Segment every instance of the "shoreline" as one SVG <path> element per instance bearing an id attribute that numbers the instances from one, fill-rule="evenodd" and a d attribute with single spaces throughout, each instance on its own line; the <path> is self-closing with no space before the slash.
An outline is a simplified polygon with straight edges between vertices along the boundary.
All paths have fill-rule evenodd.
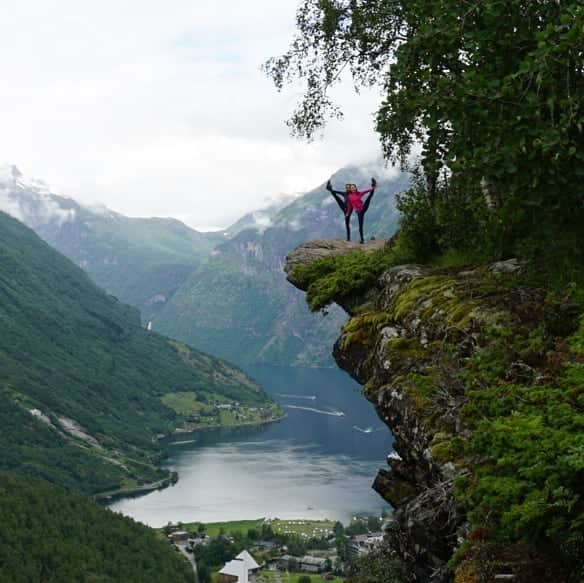
<path id="1" fill-rule="evenodd" d="M 132 488 L 121 489 L 111 492 L 98 493 L 93 495 L 94 500 L 99 504 L 107 506 L 115 502 L 125 498 L 131 498 L 148 494 L 155 491 L 164 489 L 177 483 L 180 478 L 178 473 L 169 471 L 169 475 L 164 479 Z M 284 414 L 276 418 L 264 420 L 257 422 L 247 422 L 230 425 L 223 425 L 219 424 L 211 425 L 203 425 L 186 430 L 178 428 L 168 435 L 161 436 L 158 440 L 159 444 L 162 440 L 168 439 L 174 436 L 182 436 L 210 429 L 232 428 L 260 426 L 277 422 L 286 418 L 288 413 L 284 411 Z"/>
<path id="2" fill-rule="evenodd" d="M 124 498 L 129 498 L 150 493 L 157 490 L 162 490 L 178 482 L 178 474 L 175 472 L 169 472 L 169 475 L 161 480 L 132 488 L 121 489 L 110 492 L 94 494 L 93 499 L 99 504 L 103 504 L 107 505 Z"/>
<path id="3" fill-rule="evenodd" d="M 160 438 L 159 441 L 178 435 L 186 435 L 210 429 L 246 427 L 260 426 L 265 425 L 283 420 L 289 415 L 286 411 L 280 416 L 275 418 L 251 422 L 245 422 L 228 425 L 216 424 L 202 425 L 195 425 L 189 429 L 177 428 L 171 433 Z"/>

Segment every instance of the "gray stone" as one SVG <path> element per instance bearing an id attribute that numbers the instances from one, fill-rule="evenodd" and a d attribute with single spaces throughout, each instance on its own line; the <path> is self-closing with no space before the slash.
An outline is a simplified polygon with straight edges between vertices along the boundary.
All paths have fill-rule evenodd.
<path id="1" fill-rule="evenodd" d="M 506 274 L 519 272 L 522 268 L 522 264 L 520 262 L 516 257 L 511 259 L 494 263 L 489 267 L 489 271 L 494 274 Z"/>

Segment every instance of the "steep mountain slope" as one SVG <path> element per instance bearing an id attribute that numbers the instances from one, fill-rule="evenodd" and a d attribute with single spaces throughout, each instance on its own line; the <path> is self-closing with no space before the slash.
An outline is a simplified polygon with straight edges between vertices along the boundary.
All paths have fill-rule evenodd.
<path id="1" fill-rule="evenodd" d="M 154 320 L 156 329 L 212 353 L 241 364 L 263 362 L 272 364 L 316 366 L 331 365 L 330 348 L 345 317 L 343 311 L 333 305 L 327 317 L 307 313 L 301 294 L 286 284 L 283 268 L 287 252 L 302 241 L 317 237 L 344 237 L 343 216 L 332 197 L 323 187 L 319 187 L 270 215 L 263 215 L 256 228 L 242 229 L 228 241 L 217 247 L 206 262 L 183 284 Z M 395 178 L 381 179 L 366 220 L 366 236 L 388 236 L 394 233 L 399 218 L 395 207 L 395 194 L 407 188 L 409 176 L 402 174 Z M 363 187 L 368 185 L 372 174 L 380 175 L 380 167 L 360 169 L 352 167 L 343 169 L 333 176 L 333 185 L 340 190 L 347 181 L 356 182 Z"/>
<path id="2" fill-rule="evenodd" d="M 194 575 L 191 565 L 166 542 L 160 539 L 154 531 L 130 519 L 100 507 L 91 500 L 41 481 L 0 472 L 0 523 L 2 527 L 2 543 L 0 547 L 0 581 L 14 583 L 59 583 L 70 581 L 121 583 L 152 581 L 163 583 L 194 582 Z"/>
<path id="3" fill-rule="evenodd" d="M 189 392 L 213 398 L 217 395 L 254 403 L 266 400 L 262 390 L 237 368 L 142 328 L 137 310 L 121 303 L 95 286 L 84 272 L 51 248 L 29 229 L 4 213 L 0 214 L 0 447 L 3 453 L 0 459 L 0 468 L 42 477 L 50 481 L 94 493 L 136 486 L 143 482 L 164 479 L 168 474 L 157 469 L 159 451 L 155 437 L 176 427 L 183 420 L 160 400 L 166 393 Z"/>
<path id="4" fill-rule="evenodd" d="M 144 320 L 148 321 L 210 252 L 214 246 L 224 240 L 222 233 L 199 233 L 174 219 L 162 218 L 143 219 L 126 217 L 103 207 L 87 207 L 79 204 L 72 199 L 52 194 L 42 183 L 26 180 L 14 165 L 0 168 L 0 208 L 28 225 L 55 248 L 86 270 L 96 283 L 122 300 L 140 309 Z"/>

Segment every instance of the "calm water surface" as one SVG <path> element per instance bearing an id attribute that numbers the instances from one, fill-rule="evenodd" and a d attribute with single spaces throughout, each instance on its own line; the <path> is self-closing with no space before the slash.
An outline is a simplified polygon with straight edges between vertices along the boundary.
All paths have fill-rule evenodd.
<path id="1" fill-rule="evenodd" d="M 288 418 L 264 427 L 213 430 L 177 436 L 166 444 L 170 456 L 165 466 L 179 473 L 179 481 L 175 486 L 140 497 L 122 500 L 113 504 L 112 508 L 152 526 L 161 526 L 170 521 L 218 521 L 265 517 L 297 518 L 326 517 L 346 522 L 356 513 L 379 513 L 384 506 L 382 499 L 371 489 L 371 483 L 392 448 L 391 434 L 380 422 L 371 406 L 361 394 L 361 388 L 340 370 L 255 367 L 247 371 L 265 387 L 266 391 L 286 409 Z"/>

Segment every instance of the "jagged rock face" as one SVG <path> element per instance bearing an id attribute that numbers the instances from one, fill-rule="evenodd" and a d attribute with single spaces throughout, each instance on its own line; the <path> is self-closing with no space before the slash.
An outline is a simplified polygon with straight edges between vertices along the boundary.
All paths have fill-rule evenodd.
<path id="1" fill-rule="evenodd" d="M 387 536 L 388 546 L 402 566 L 404 581 L 446 583 L 453 579 L 446 565 L 455 549 L 469 532 L 465 510 L 454 497 L 453 488 L 455 478 L 466 472 L 463 460 L 458 457 L 456 445 L 471 435 L 461 419 L 460 409 L 464 401 L 464 388 L 458 378 L 464 362 L 483 347 L 486 341 L 483 332 L 502 323 L 522 325 L 521 318 L 534 306 L 541 304 L 541 290 L 485 287 L 485 281 L 494 277 L 505 277 L 522 269 L 515 259 L 476 270 L 432 270 L 416 265 L 403 265 L 389 269 L 380 276 L 374 289 L 369 289 L 343 306 L 352 318 L 343 327 L 333 352 L 336 363 L 364 385 L 364 392 L 395 437 L 395 453 L 388 457 L 388 469 L 380 471 L 373 485 L 374 489 L 395 508 L 394 520 Z M 290 254 L 286 269 L 289 281 L 297 285 L 293 268 L 319 258 L 352 251 L 353 247 L 334 241 L 314 241 L 298 248 Z"/>

